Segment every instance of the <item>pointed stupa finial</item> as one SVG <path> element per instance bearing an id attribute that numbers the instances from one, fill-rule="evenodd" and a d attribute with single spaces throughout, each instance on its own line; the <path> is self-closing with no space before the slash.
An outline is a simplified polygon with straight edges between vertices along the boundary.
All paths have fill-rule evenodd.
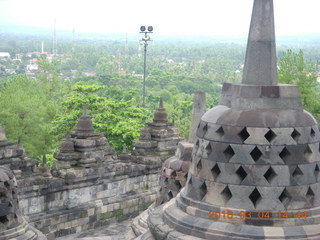
<path id="1" fill-rule="evenodd" d="M 76 127 L 76 129 L 75 133 L 79 136 L 88 136 L 94 133 L 93 125 L 92 122 L 91 118 L 87 113 L 87 105 L 84 105 L 83 108 L 83 114 L 80 118 Z"/>
<path id="2" fill-rule="evenodd" d="M 22 137 L 20 135 L 18 138 L 18 146 L 22 146 Z"/>
<path id="3" fill-rule="evenodd" d="M 275 39 L 274 16 L 273 0 L 254 0 L 254 3 L 248 41 L 245 62 L 243 78 L 243 84 L 264 85 L 277 85 L 277 73 L 276 52 Z"/>
<path id="4" fill-rule="evenodd" d="M 6 134 L 5 135 L 5 130 L 0 123 L 0 141 L 7 141 Z"/>
<path id="5" fill-rule="evenodd" d="M 83 105 L 83 116 L 87 116 L 87 105 L 85 105 L 87 104 Z"/>
<path id="6" fill-rule="evenodd" d="M 42 162 L 43 165 L 46 165 L 47 164 L 47 160 L 46 155 L 43 155 Z"/>
<path id="7" fill-rule="evenodd" d="M 161 109 L 165 108 L 163 106 L 163 101 L 162 97 L 160 97 L 159 108 Z"/>
<path id="8" fill-rule="evenodd" d="M 159 108 L 155 111 L 154 116 L 153 122 L 156 123 L 168 123 L 168 115 L 163 105 L 163 100 L 161 97 L 159 103 Z"/>

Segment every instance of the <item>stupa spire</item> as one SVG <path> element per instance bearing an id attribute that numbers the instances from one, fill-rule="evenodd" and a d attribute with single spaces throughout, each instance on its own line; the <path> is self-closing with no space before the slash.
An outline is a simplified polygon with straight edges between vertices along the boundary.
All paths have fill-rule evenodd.
<path id="1" fill-rule="evenodd" d="M 83 112 L 82 116 L 87 116 L 87 105 L 83 105 Z"/>
<path id="2" fill-rule="evenodd" d="M 273 0 L 255 0 L 254 3 L 249 34 L 245 62 L 243 78 L 243 84 L 264 85 L 277 85 L 277 73 L 276 52 L 275 39 L 274 16 Z"/>
<path id="3" fill-rule="evenodd" d="M 163 106 L 163 101 L 162 97 L 160 97 L 159 108 L 161 109 L 165 108 Z"/>

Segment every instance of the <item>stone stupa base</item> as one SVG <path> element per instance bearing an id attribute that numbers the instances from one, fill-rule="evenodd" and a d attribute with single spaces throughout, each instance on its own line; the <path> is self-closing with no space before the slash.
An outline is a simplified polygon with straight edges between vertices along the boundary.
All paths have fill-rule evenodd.
<path id="1" fill-rule="evenodd" d="M 154 238 L 148 237 L 151 234 L 145 234 L 144 239 L 152 240 L 153 239 L 169 240 L 178 239 L 189 239 L 228 240 L 232 239 L 237 240 L 252 240 L 263 239 L 267 240 L 276 239 L 293 239 L 297 240 L 316 239 L 320 239 L 320 224 L 296 226 L 281 227 L 269 226 L 258 226 L 248 225 L 244 220 L 244 224 L 236 224 L 225 222 L 216 221 L 211 219 L 202 218 L 191 216 L 195 214 L 196 208 L 188 206 L 186 210 L 189 214 L 181 210 L 177 205 L 176 197 L 162 207 L 155 209 L 151 214 L 148 220 L 149 229 Z"/>

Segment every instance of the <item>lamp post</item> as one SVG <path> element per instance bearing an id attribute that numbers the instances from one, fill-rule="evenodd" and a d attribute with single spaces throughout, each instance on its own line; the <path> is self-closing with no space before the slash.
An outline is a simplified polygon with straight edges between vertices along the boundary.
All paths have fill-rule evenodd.
<path id="1" fill-rule="evenodd" d="M 153 33 L 153 28 L 152 26 L 148 26 L 147 30 L 145 26 L 141 26 L 140 29 L 140 33 L 143 33 L 144 35 L 140 41 L 141 42 L 139 43 L 144 45 L 144 67 L 143 84 L 143 107 L 145 107 L 145 90 L 146 72 L 146 59 L 147 51 L 148 41 L 152 41 L 149 35 L 151 33 Z"/>

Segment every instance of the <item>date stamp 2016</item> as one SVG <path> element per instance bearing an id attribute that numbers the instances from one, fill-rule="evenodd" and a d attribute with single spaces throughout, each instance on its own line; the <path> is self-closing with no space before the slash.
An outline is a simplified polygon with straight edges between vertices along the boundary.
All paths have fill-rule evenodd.
<path id="1" fill-rule="evenodd" d="M 253 211 L 241 211 L 236 214 L 233 213 L 233 211 L 209 211 L 209 219 L 258 219 L 279 218 L 307 218 L 307 212 L 305 211 L 298 211 L 294 212 L 282 211 L 275 212 L 265 211 L 251 212 Z"/>

